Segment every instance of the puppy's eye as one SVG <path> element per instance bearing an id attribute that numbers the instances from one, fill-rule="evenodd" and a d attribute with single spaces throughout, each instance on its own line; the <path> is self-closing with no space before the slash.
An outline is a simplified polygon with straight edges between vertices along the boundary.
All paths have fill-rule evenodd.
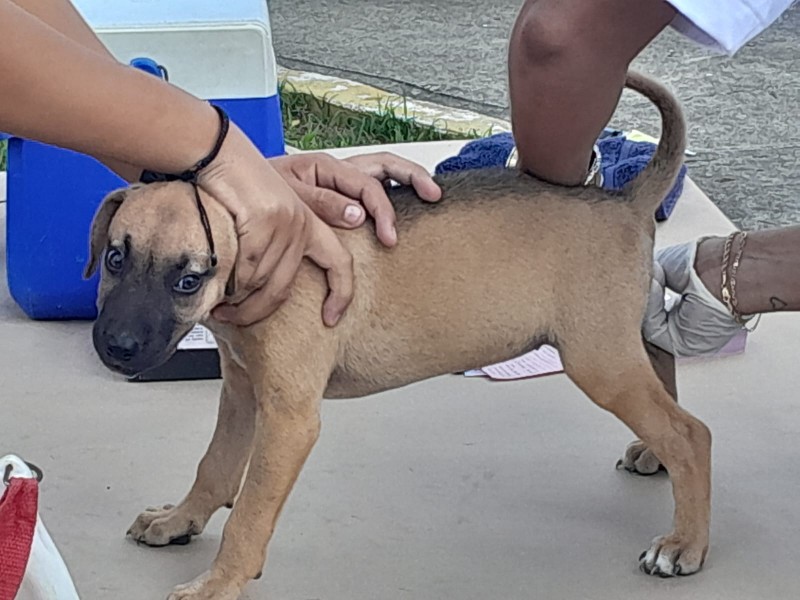
<path id="1" fill-rule="evenodd" d="M 107 251 L 106 256 L 105 263 L 108 270 L 113 273 L 119 273 L 121 270 L 123 265 L 124 257 L 123 253 L 119 249 L 111 248 Z"/>
<path id="2" fill-rule="evenodd" d="M 178 293 L 190 295 L 196 292 L 200 289 L 202 281 L 200 276 L 191 274 L 183 277 L 176 283 L 173 289 Z"/>

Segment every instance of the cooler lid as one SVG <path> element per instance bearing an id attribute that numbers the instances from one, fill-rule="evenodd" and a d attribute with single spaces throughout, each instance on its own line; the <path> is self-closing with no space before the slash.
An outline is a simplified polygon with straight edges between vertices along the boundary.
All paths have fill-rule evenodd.
<path id="1" fill-rule="evenodd" d="M 124 64 L 136 59 L 151 59 L 164 67 L 172 83 L 197 96 L 209 99 L 261 98 L 274 96 L 278 89 L 274 50 L 272 46 L 267 0 L 74 0 L 76 7 L 115 57 Z"/>
<path id="2" fill-rule="evenodd" d="M 131 28 L 169 26 L 184 24 L 198 24 L 209 25 L 230 23 L 259 22 L 268 27 L 269 23 L 268 4 L 267 0 L 85 0 L 72 0 L 75 6 L 91 26 L 96 29 Z"/>

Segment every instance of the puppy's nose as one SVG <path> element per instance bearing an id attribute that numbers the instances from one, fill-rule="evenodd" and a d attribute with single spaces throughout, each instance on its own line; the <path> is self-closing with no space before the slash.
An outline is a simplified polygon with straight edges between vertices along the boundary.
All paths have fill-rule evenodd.
<path id="1" fill-rule="evenodd" d="M 126 362 L 130 361 L 139 351 L 139 344 L 135 338 L 126 332 L 116 335 L 110 335 L 107 340 L 106 351 L 107 355 L 112 358 L 119 361 Z"/>

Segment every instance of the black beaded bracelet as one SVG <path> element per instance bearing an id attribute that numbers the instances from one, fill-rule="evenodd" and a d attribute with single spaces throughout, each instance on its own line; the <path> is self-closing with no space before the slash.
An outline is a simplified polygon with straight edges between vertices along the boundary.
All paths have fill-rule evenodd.
<path id="1" fill-rule="evenodd" d="M 210 153 L 191 168 L 179 174 L 173 174 L 163 173 L 147 170 L 143 171 L 140 177 L 140 183 L 149 183 L 169 181 L 175 181 L 196 182 L 200 171 L 205 168 L 215 160 L 225 140 L 229 130 L 230 121 L 226 112 L 221 108 L 215 105 L 212 105 L 219 117 L 220 121 L 220 129 L 214 146 Z"/>

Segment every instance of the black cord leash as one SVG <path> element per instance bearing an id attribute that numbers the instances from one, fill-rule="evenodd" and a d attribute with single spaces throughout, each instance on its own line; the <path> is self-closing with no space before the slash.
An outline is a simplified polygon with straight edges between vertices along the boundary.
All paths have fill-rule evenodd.
<path id="1" fill-rule="evenodd" d="M 215 160 L 227 136 L 230 126 L 230 119 L 224 110 L 216 105 L 212 105 L 218 114 L 220 121 L 220 129 L 214 146 L 210 153 L 191 168 L 179 174 L 168 174 L 145 170 L 140 177 L 140 182 L 147 184 L 156 182 L 181 181 L 192 184 L 194 191 L 196 203 L 204 231 L 209 245 L 211 267 L 216 267 L 217 259 L 213 237 L 207 213 L 199 195 L 198 180 L 200 172 Z"/>

